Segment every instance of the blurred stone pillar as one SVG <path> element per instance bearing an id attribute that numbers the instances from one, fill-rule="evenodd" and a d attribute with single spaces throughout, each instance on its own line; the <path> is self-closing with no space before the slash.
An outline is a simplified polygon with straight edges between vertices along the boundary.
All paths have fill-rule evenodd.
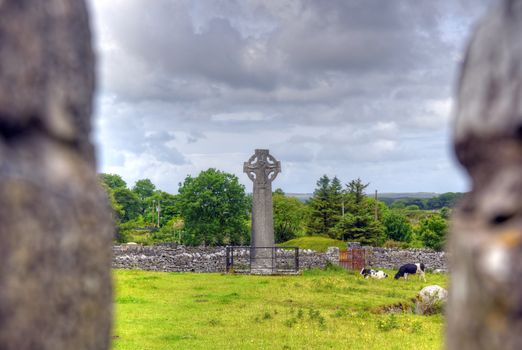
<path id="1" fill-rule="evenodd" d="M 448 349 L 462 350 L 495 349 L 522 349 L 522 0 L 504 0 L 478 26 L 472 39 L 463 65 L 458 92 L 457 119 L 455 129 L 455 148 L 458 159 L 467 170 L 472 180 L 472 189 L 456 211 L 449 243 L 451 255 L 451 277 L 449 301 L 447 308 L 446 345 Z"/>
<path id="2" fill-rule="evenodd" d="M 111 315 L 111 256 L 112 230 L 106 197 L 97 185 L 93 147 L 90 141 L 91 125 L 90 117 L 94 85 L 94 60 L 86 6 L 83 0 L 2 0 L 0 4 L 0 348 L 17 350 L 30 349 L 61 350 L 108 349 L 110 345 Z"/>

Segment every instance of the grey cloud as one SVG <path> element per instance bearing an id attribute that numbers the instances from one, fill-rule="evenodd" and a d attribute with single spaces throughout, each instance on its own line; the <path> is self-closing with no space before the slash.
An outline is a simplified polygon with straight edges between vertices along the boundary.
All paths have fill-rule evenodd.
<path id="1" fill-rule="evenodd" d="M 171 133 L 166 131 L 160 131 L 151 133 L 145 136 L 143 143 L 143 149 L 157 160 L 177 165 L 182 165 L 187 163 L 185 156 L 181 153 L 174 147 L 169 145 L 169 142 L 175 140 L 175 136 Z"/>
<path id="2" fill-rule="evenodd" d="M 211 13 L 206 13 L 207 22 L 197 27 L 191 12 L 194 5 L 186 1 L 155 0 L 153 7 L 146 0 L 134 0 L 121 7 L 119 15 L 111 14 L 111 24 L 108 36 L 121 47 L 121 54 L 135 59 L 134 65 L 146 64 L 160 87 L 166 91 L 170 90 L 168 83 L 162 82 L 162 78 L 172 79 L 177 78 L 203 79 L 225 92 L 227 87 L 251 88 L 263 92 L 273 92 L 282 87 L 304 90 L 316 88 L 318 76 L 323 76 L 326 71 L 333 70 L 347 76 L 353 75 L 361 76 L 378 71 L 394 71 L 397 75 L 432 61 L 431 48 L 446 49 L 437 34 L 436 26 L 437 2 L 425 1 L 416 6 L 407 6 L 407 2 L 357 1 L 301 1 L 298 9 L 283 17 L 266 6 L 258 4 L 267 19 L 270 15 L 275 28 L 259 37 L 244 37 L 240 31 L 241 26 L 233 23 L 243 23 L 240 17 L 246 13 L 245 6 L 239 6 L 234 18 L 213 17 Z M 204 13 L 205 9 L 201 2 L 195 2 L 202 8 L 197 12 Z M 207 11 L 212 11 L 212 6 L 208 6 Z"/>
<path id="3" fill-rule="evenodd" d="M 187 136 L 187 143 L 195 143 L 202 139 L 205 139 L 206 137 L 204 133 L 200 131 L 195 130 L 191 130 Z"/>
<path id="4" fill-rule="evenodd" d="M 207 156 L 234 151 L 242 152 L 254 145 L 268 146 L 297 169 L 308 163 L 321 164 L 324 169 L 337 168 L 371 174 L 367 166 L 384 168 L 394 162 L 420 162 L 427 153 L 433 159 L 444 159 L 443 152 L 434 140 L 447 137 L 448 110 L 434 106 L 451 100 L 454 79 L 470 25 L 492 2 L 487 0 L 392 0 L 299 0 L 289 1 L 237 0 L 196 1 L 180 0 L 92 0 L 101 68 L 101 94 L 112 99 L 99 107 L 98 140 L 103 146 L 104 160 L 113 165 L 121 165 L 122 153 L 138 159 L 152 159 L 160 163 L 183 167 L 184 171 L 194 171 L 194 167 L 202 167 Z M 321 172 L 312 164 L 309 174 Z M 303 178 L 302 183 L 316 183 Z"/>

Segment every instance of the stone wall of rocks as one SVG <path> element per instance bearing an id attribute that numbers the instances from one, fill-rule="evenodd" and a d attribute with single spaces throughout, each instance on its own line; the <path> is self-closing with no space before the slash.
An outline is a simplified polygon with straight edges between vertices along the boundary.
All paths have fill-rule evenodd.
<path id="1" fill-rule="evenodd" d="M 365 247 L 367 254 L 367 266 L 374 267 L 392 269 L 396 269 L 400 266 L 407 263 L 414 263 L 421 262 L 425 264 L 427 269 L 433 270 L 438 269 L 447 270 L 447 254 L 444 252 L 439 252 L 428 249 L 405 249 L 389 248 Z"/>
<path id="2" fill-rule="evenodd" d="M 128 269 L 137 269 L 153 271 L 178 272 L 225 272 L 226 247 L 191 247 L 171 245 L 142 246 L 138 245 L 121 245 L 113 247 L 113 268 Z M 430 269 L 447 269 L 445 253 L 424 249 L 403 249 L 364 247 L 367 252 L 367 267 L 397 269 L 401 264 L 422 262 Z M 332 247 L 325 254 L 305 249 L 299 251 L 299 264 L 301 269 L 325 268 L 328 262 L 334 265 L 339 265 L 339 249 Z M 282 264 L 286 260 L 294 259 L 292 257 L 287 258 L 282 257 Z M 244 253 L 248 255 L 248 250 Z"/>
<path id="3" fill-rule="evenodd" d="M 225 247 L 191 247 L 171 245 L 139 246 L 141 245 L 122 245 L 113 247 L 113 268 L 128 269 L 137 269 L 153 271 L 176 272 L 225 272 L 226 262 L 226 252 Z M 299 264 L 301 269 L 324 268 L 328 262 L 334 264 L 338 264 L 339 258 L 339 252 L 338 248 L 331 248 L 325 253 L 320 253 L 310 250 L 300 250 L 299 257 Z"/>

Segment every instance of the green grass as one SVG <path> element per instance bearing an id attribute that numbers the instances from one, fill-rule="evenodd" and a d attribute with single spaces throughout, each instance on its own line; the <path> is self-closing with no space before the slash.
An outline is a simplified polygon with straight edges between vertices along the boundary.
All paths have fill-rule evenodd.
<path id="1" fill-rule="evenodd" d="M 325 252 L 328 247 L 338 247 L 342 250 L 346 250 L 346 242 L 343 241 L 320 236 L 306 236 L 287 241 L 277 245 L 282 246 L 296 246 L 302 249 L 311 249 L 320 252 Z"/>
<path id="2" fill-rule="evenodd" d="M 323 271 L 311 270 L 300 276 L 255 276 L 208 274 L 191 274 L 148 272 L 132 270 L 116 270 L 114 274 L 116 287 L 115 309 L 116 317 L 112 348 L 120 350 L 197 349 L 439 349 L 442 345 L 443 319 L 441 315 L 420 316 L 409 313 L 387 314 L 378 312 L 388 306 L 402 304 L 409 305 L 410 301 L 423 286 L 431 284 L 447 285 L 443 275 L 427 275 L 427 284 L 414 278 L 407 280 L 365 280 L 355 273 L 338 270 Z"/>

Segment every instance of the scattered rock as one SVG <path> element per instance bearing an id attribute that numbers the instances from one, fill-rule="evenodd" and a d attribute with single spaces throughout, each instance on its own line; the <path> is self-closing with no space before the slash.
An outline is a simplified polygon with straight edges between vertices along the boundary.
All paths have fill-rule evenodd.
<path id="1" fill-rule="evenodd" d="M 415 303 L 415 313 L 422 315 L 429 315 L 438 313 L 442 312 L 442 310 L 447 300 L 448 293 L 447 290 L 437 285 L 432 285 L 423 288 L 419 293 L 416 298 Z"/>

